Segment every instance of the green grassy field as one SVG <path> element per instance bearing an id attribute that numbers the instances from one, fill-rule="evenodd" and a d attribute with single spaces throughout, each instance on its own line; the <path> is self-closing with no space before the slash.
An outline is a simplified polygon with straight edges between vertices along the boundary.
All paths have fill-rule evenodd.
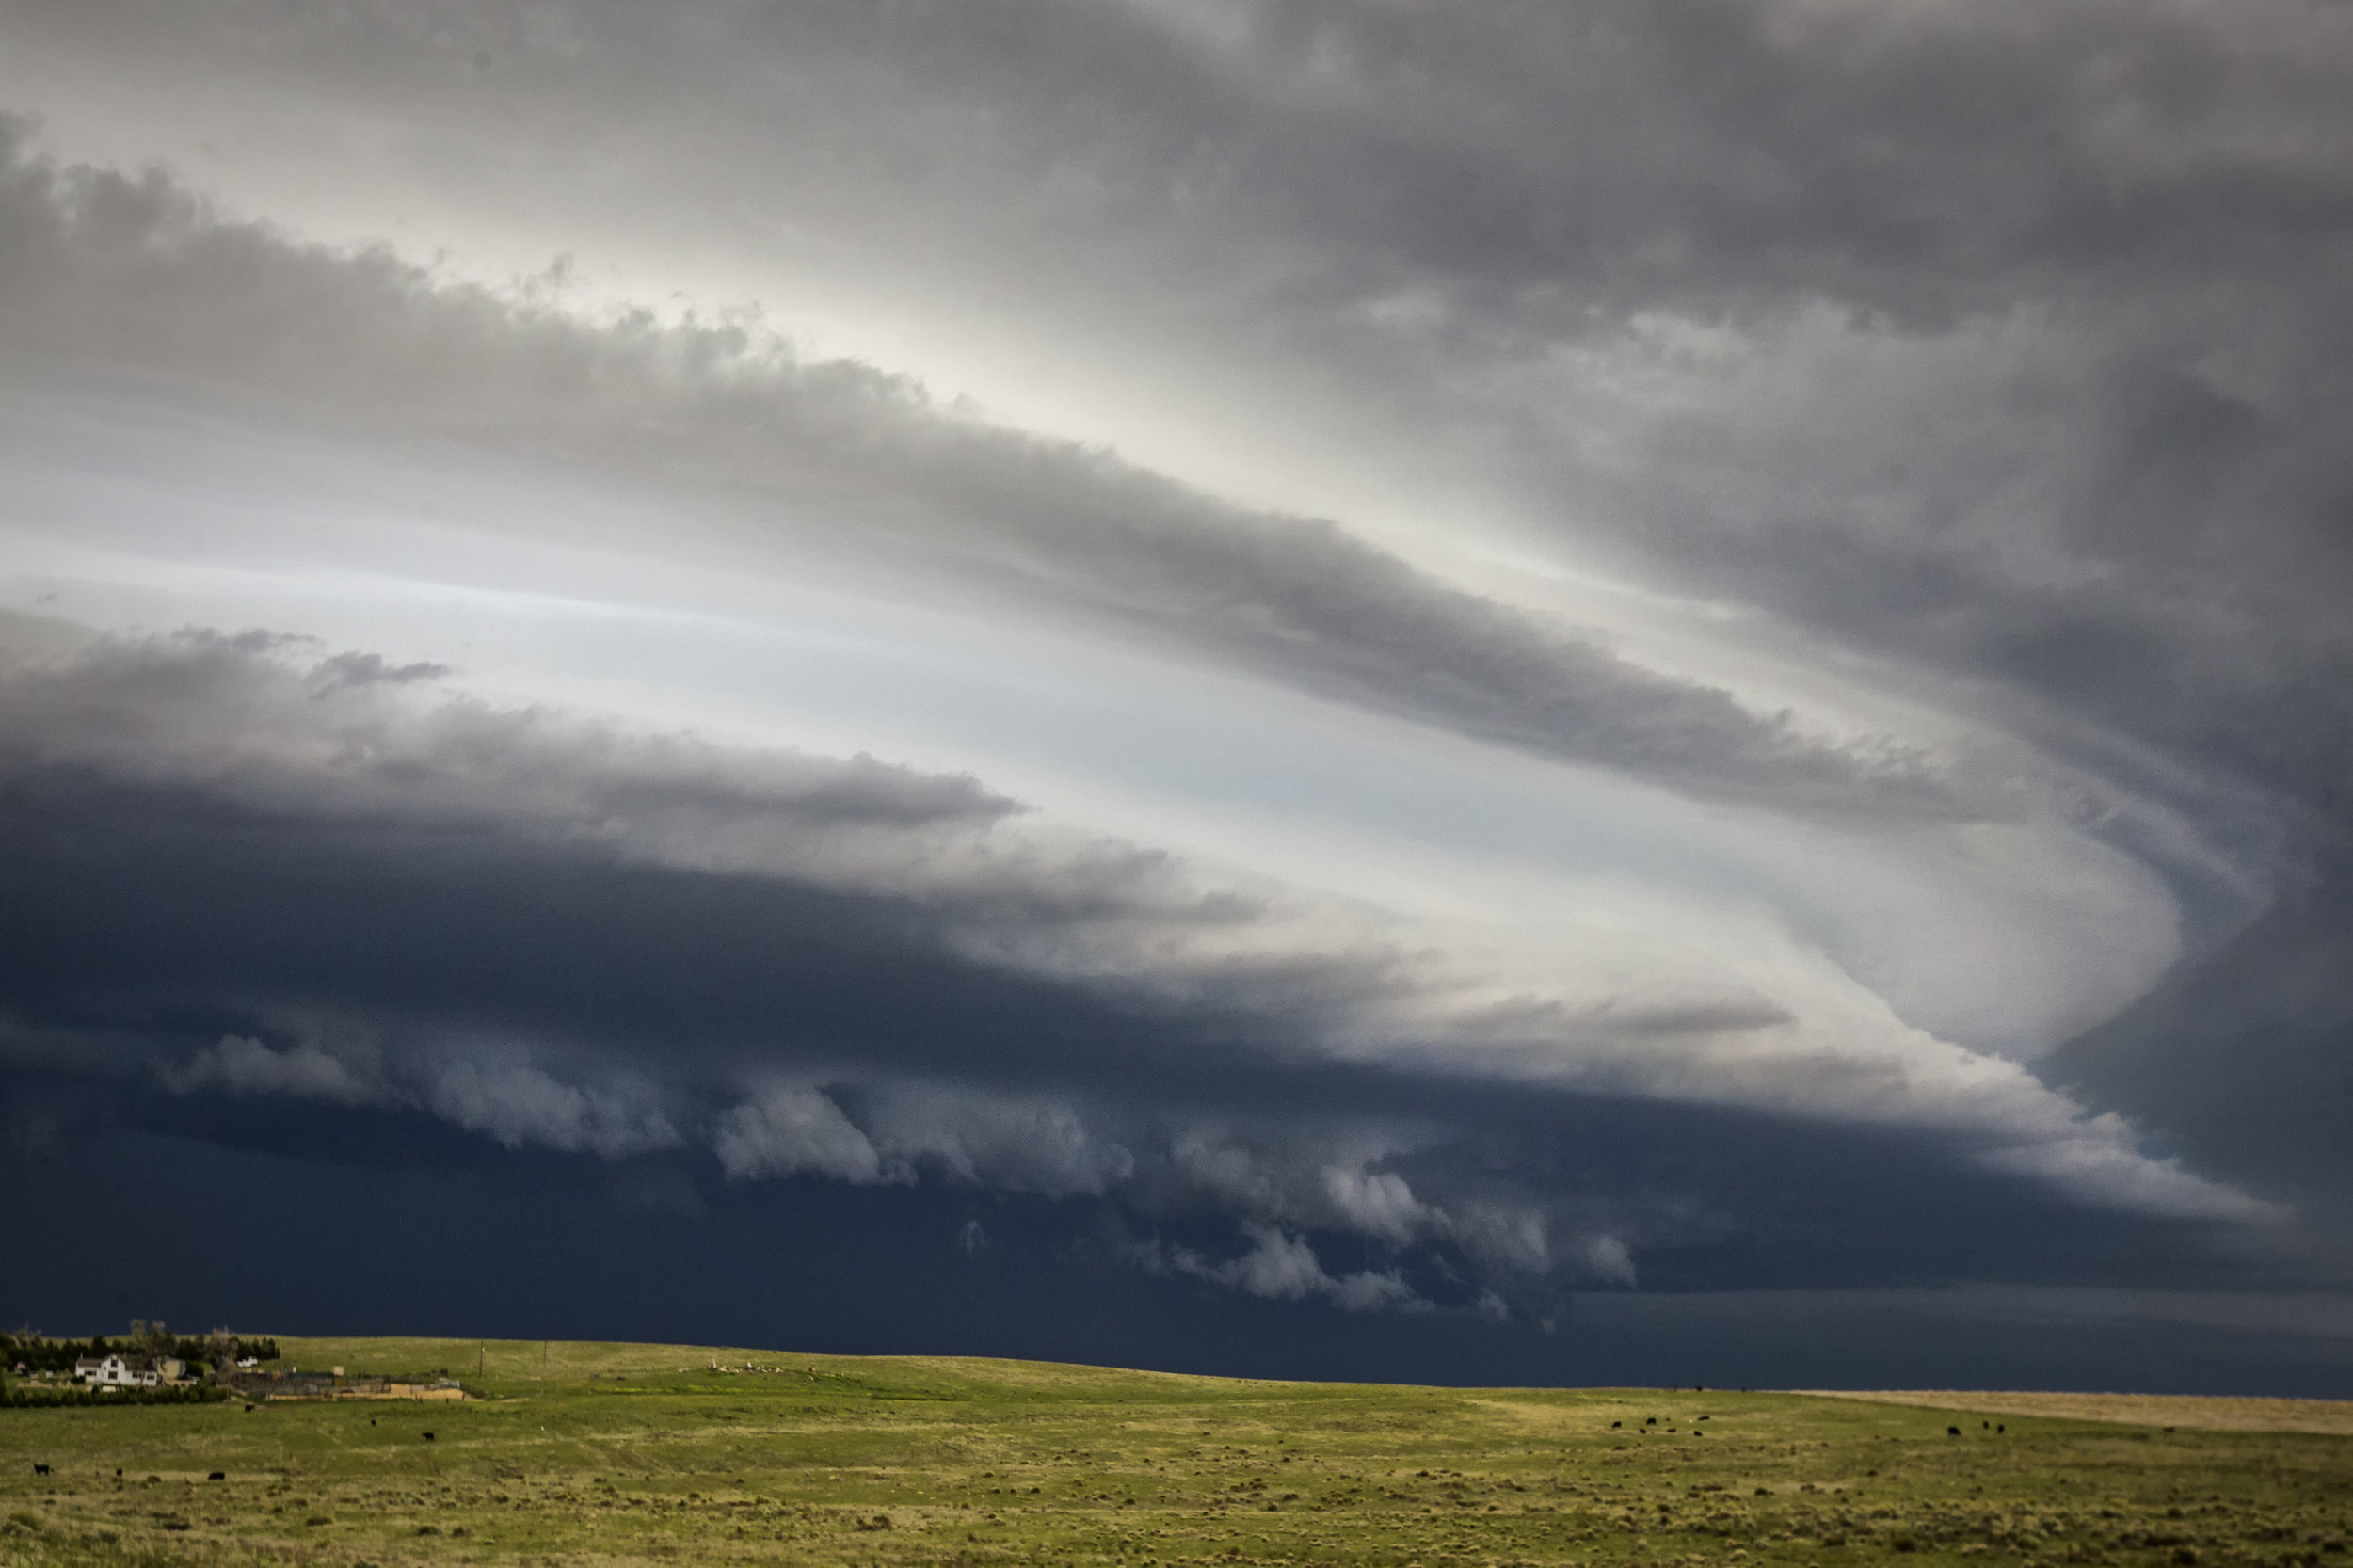
<path id="1" fill-rule="evenodd" d="M 1778 1394 L 1628 1390 L 1468 1390 L 1225 1381 L 1035 1364 L 914 1358 L 844 1358 L 633 1345 L 284 1338 L 285 1365 L 397 1373 L 452 1372 L 486 1398 L 462 1404 L 356 1402 L 0 1411 L 0 1564 L 694 1562 L 1221 1564 L 1839 1564 L 1893 1557 L 2012 1563 L 2353 1565 L 2353 1435 L 2152 1427 Z"/>

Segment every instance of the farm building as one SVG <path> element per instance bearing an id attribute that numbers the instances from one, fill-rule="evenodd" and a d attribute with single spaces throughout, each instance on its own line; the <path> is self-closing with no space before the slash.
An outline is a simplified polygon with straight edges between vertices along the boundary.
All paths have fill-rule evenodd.
<path id="1" fill-rule="evenodd" d="M 163 1380 L 162 1374 L 156 1369 L 140 1369 L 132 1368 L 121 1354 L 113 1354 L 101 1358 L 81 1358 L 75 1362 L 74 1374 L 80 1381 L 97 1387 L 157 1387 Z"/>

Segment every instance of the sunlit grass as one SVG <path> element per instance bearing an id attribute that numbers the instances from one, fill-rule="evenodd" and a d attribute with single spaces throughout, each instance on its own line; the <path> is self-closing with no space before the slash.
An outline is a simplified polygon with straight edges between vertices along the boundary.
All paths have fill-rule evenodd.
<path id="1" fill-rule="evenodd" d="M 2160 1429 L 1770 1394 L 1445 1389 L 1224 1381 L 1035 1364 L 923 1358 L 845 1358 L 636 1345 L 287 1338 L 286 1363 L 410 1375 L 445 1369 L 488 1397 L 460 1406 L 380 1402 L 0 1412 L 0 1564 L 677 1562 L 1228 1564 L 1836 1564 L 1895 1557 L 2059 1564 L 2342 1566 L 2353 1494 L 2353 1438 L 2330 1434 Z"/>

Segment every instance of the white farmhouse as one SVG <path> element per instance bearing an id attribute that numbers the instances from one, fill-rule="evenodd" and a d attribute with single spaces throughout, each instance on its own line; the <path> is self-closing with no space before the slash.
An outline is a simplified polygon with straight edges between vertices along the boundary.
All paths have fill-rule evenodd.
<path id="1" fill-rule="evenodd" d="M 155 1387 L 161 1381 L 158 1371 L 133 1369 L 120 1353 L 101 1358 L 80 1358 L 75 1364 L 75 1376 L 85 1383 L 99 1387 Z"/>

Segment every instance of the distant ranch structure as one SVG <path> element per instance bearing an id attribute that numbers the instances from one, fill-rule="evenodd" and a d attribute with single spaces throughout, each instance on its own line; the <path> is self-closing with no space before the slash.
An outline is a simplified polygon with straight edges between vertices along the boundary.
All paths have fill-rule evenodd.
<path id="1" fill-rule="evenodd" d="M 441 1378 L 429 1381 L 401 1381 L 372 1374 L 348 1374 L 338 1366 L 326 1371 L 238 1370 L 222 1375 L 220 1383 L 232 1392 L 249 1400 L 404 1400 L 424 1401 L 462 1400 L 472 1397 L 456 1380 Z"/>

